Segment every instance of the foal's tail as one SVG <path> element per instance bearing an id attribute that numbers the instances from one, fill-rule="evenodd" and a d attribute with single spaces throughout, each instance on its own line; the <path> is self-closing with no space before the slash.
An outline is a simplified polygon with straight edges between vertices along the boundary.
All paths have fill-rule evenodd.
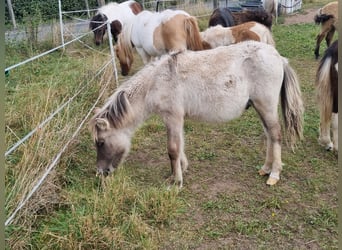
<path id="1" fill-rule="evenodd" d="M 293 146 L 297 138 L 302 140 L 303 134 L 303 118 L 304 108 L 298 79 L 296 74 L 289 64 L 286 58 L 283 58 L 284 71 L 284 75 L 283 82 L 281 89 L 281 102 L 282 112 L 284 120 L 286 130 L 289 136 L 290 145 Z"/>
<path id="2" fill-rule="evenodd" d="M 204 49 L 201 36 L 200 35 L 200 31 L 196 18 L 192 16 L 185 18 L 185 21 L 184 26 L 187 36 L 186 41 L 187 45 L 187 49 L 195 51 Z"/>

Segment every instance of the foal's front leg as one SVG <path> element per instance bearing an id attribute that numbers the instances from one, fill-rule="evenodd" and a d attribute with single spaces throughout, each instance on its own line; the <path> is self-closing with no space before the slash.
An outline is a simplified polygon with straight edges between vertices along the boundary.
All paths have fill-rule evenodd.
<path id="1" fill-rule="evenodd" d="M 171 168 L 173 180 L 174 184 L 178 185 L 181 188 L 183 184 L 182 167 L 185 171 L 188 163 L 183 150 L 184 146 L 183 131 L 183 118 L 179 119 L 168 118 L 166 126 L 167 126 L 168 146 L 168 152 L 171 163 Z"/>

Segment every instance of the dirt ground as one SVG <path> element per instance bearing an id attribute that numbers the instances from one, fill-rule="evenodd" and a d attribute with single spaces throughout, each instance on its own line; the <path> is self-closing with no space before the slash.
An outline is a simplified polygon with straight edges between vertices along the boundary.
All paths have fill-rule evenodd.
<path id="1" fill-rule="evenodd" d="M 285 17 L 284 24 L 288 24 L 305 23 L 314 23 L 314 16 L 317 14 L 318 8 L 310 8 L 312 9 L 308 9 L 303 12 L 298 12 L 291 14 L 289 14 Z"/>

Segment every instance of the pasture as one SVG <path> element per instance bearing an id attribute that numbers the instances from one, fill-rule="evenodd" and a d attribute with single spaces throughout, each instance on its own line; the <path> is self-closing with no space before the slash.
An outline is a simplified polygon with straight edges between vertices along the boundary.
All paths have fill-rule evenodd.
<path id="1" fill-rule="evenodd" d="M 320 28 L 313 23 L 284 25 L 279 17 L 278 24 L 272 27 L 276 47 L 280 54 L 288 58 L 299 78 L 305 107 L 304 122 L 304 138 L 293 151 L 283 142 L 282 152 L 283 168 L 281 179 L 275 186 L 270 187 L 265 184 L 267 177 L 259 176 L 258 172 L 264 161 L 266 146 L 261 124 L 254 109 L 250 107 L 241 118 L 225 124 L 208 124 L 185 120 L 185 149 L 189 162 L 189 170 L 184 176 L 183 188 L 167 190 L 166 180 L 170 173 L 170 165 L 166 145 L 166 130 L 159 117 L 153 116 L 135 134 L 128 159 L 111 177 L 104 179 L 96 177 L 96 154 L 91 136 L 86 123 L 43 185 L 18 215 L 11 225 L 6 227 L 6 249 L 337 249 L 337 182 L 338 176 L 337 153 L 325 151 L 318 143 L 319 112 L 315 100 L 314 80 L 318 62 L 314 57 L 315 38 Z M 97 76 L 96 72 L 108 59 L 109 52 L 107 43 L 99 47 L 100 52 L 87 49 L 81 44 L 75 44 L 10 72 L 6 79 L 5 121 L 6 129 L 6 149 L 12 145 L 49 115 L 63 101 L 67 100 L 81 86 L 87 87 L 72 105 L 68 105 L 58 118 L 42 129 L 15 152 L 6 157 L 6 216 L 13 212 L 23 195 L 32 189 L 32 180 L 40 176 L 60 147 L 65 144 L 98 97 L 104 85 L 108 82 L 109 86 L 100 102 L 100 107 L 116 87 L 111 67 L 107 67 L 104 73 Z M 6 44 L 6 65 L 11 65 L 41 51 L 45 51 L 48 45 L 42 44 L 35 48 L 22 44 Z M 137 53 L 130 76 L 139 70 L 143 64 Z M 200 29 L 206 28 L 207 20 L 200 20 Z M 85 41 L 91 45 L 93 36 Z M 120 83 L 127 78 L 119 76 Z M 321 52 L 327 47 L 322 43 Z M 90 85 L 85 84 L 94 78 Z"/>

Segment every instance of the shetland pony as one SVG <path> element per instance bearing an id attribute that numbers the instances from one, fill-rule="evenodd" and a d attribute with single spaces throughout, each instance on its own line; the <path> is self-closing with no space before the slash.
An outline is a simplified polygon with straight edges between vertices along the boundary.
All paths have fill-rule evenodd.
<path id="1" fill-rule="evenodd" d="M 266 43 L 275 46 L 275 43 L 270 30 L 265 26 L 259 23 L 255 22 L 247 22 L 242 24 L 230 27 L 223 27 L 220 25 L 208 28 L 208 29 L 200 33 L 203 41 L 209 44 L 211 48 L 213 48 L 224 45 L 228 45 L 248 40 L 253 40 Z"/>
<path id="2" fill-rule="evenodd" d="M 338 29 L 338 1 L 336 1 L 327 4 L 318 10 L 318 13 L 315 15 L 314 20 L 316 24 L 321 24 L 321 28 L 320 32 L 316 37 L 316 46 L 314 52 L 316 59 L 319 57 L 319 52 L 320 44 L 324 38 L 325 38 L 327 46 L 329 47 L 330 45 L 336 29 L 337 31 Z"/>
<path id="3" fill-rule="evenodd" d="M 98 108 L 89 123 L 97 151 L 97 170 L 99 174 L 108 175 L 118 167 L 129 153 L 132 137 L 140 125 L 154 113 L 162 117 L 167 129 L 167 144 L 172 173 L 171 178 L 173 183 L 182 186 L 183 182 L 182 172 L 187 169 L 188 161 L 184 151 L 184 135 L 183 127 L 185 118 L 191 118 L 200 121 L 216 123 L 221 122 L 226 122 L 239 117 L 250 106 L 254 107 L 259 116 L 265 132 L 267 140 L 266 160 L 263 166 L 259 171 L 260 176 L 269 174 L 267 185 L 275 185 L 279 179 L 282 168 L 281 151 L 281 127 L 278 115 L 278 104 L 280 98 L 285 126 L 290 142 L 295 143 L 296 137 L 302 138 L 302 126 L 303 106 L 300 88 L 296 75 L 286 59 L 279 55 L 276 49 L 268 44 L 252 41 L 247 41 L 227 46 L 221 46 L 215 49 L 199 51 L 188 51 L 172 54 L 167 54 L 148 64 L 128 80 L 122 84 L 108 100 L 102 108 Z"/>
<path id="4" fill-rule="evenodd" d="M 133 18 L 131 23 L 127 25 L 123 32 L 119 35 L 117 44 L 115 48 L 117 57 L 119 60 L 121 68 L 121 72 L 124 76 L 128 74 L 133 62 L 133 48 L 135 48 L 140 56 L 141 56 L 144 64 L 148 63 L 152 58 L 161 56 L 166 53 L 181 51 L 188 49 L 193 50 L 202 50 L 203 47 L 196 18 L 191 16 L 184 11 L 168 9 L 160 12 L 143 11 Z"/>
<path id="5" fill-rule="evenodd" d="M 111 29 L 111 33 L 113 36 L 115 43 L 117 40 L 117 36 L 121 31 L 126 22 L 127 22 L 133 17 L 139 13 L 144 9 L 141 4 L 133 0 L 129 0 L 119 4 L 114 2 L 109 3 L 99 8 L 96 14 L 92 18 L 89 25 L 90 30 L 92 30 L 94 34 L 94 41 L 97 46 L 103 43 L 103 38 L 107 29 L 107 25 L 106 24 L 108 20 L 110 23 Z"/>
<path id="6" fill-rule="evenodd" d="M 272 17 L 270 14 L 263 10 L 246 10 L 239 12 L 231 12 L 229 8 L 224 8 L 220 7 L 220 8 L 215 9 L 209 18 L 209 24 L 208 26 L 210 27 L 218 25 L 222 25 L 224 27 L 229 27 L 240 24 L 250 21 L 254 21 L 262 24 L 269 28 L 271 31 L 272 23 Z"/>
<path id="7" fill-rule="evenodd" d="M 338 67 L 337 69 L 338 61 L 338 40 L 332 43 L 330 47 L 326 50 L 324 55 L 320 61 L 316 74 L 316 84 L 317 101 L 319 105 L 320 113 L 320 128 L 319 143 L 323 145 L 327 150 L 338 150 Z M 332 129 L 333 140 L 331 142 L 330 131 L 330 125 L 331 123 Z"/>

